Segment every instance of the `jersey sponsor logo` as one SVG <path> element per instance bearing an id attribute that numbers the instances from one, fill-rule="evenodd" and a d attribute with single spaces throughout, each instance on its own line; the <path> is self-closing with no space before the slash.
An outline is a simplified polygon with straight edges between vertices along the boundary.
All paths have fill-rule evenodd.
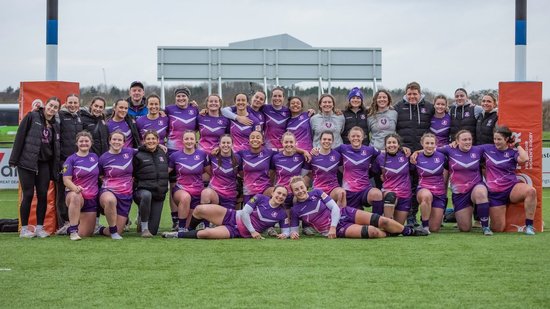
<path id="1" fill-rule="evenodd" d="M 299 117 L 299 120 L 303 120 L 304 118 L 303 114 L 302 116 L 301 114 Z"/>
<path id="2" fill-rule="evenodd" d="M 96 161 L 94 157 L 89 157 L 89 161 L 91 162 L 95 162 Z"/>
<path id="3" fill-rule="evenodd" d="M 159 126 L 163 126 L 164 125 L 164 121 L 163 120 L 159 120 L 158 123 Z"/>
<path id="4" fill-rule="evenodd" d="M 222 119 L 218 119 L 220 120 L 217 120 L 217 123 L 221 125 L 223 124 L 223 120 Z"/>
<path id="5" fill-rule="evenodd" d="M 477 155 L 475 153 L 471 153 L 470 156 L 472 159 L 476 159 Z"/>
<path id="6" fill-rule="evenodd" d="M 336 159 L 334 155 L 330 155 L 332 156 L 329 156 L 329 161 L 330 161 L 334 162 Z"/>
<path id="7" fill-rule="evenodd" d="M 434 158 L 434 162 L 436 163 L 440 163 L 441 159 L 440 161 L 440 158 L 436 158 L 438 157 Z"/>
<path id="8" fill-rule="evenodd" d="M 447 120 L 443 120 L 441 123 L 443 124 L 441 125 L 447 125 L 448 124 Z"/>
<path id="9" fill-rule="evenodd" d="M 123 153 L 123 158 L 126 159 L 130 158 L 129 157 L 129 156 L 126 152 L 124 155 Z"/>
<path id="10" fill-rule="evenodd" d="M 200 160 L 200 156 L 198 155 L 194 155 L 194 160 Z"/>
<path id="11" fill-rule="evenodd" d="M 271 214 L 272 217 L 275 218 L 277 217 L 278 213 L 275 211 L 274 210 Z"/>
<path id="12" fill-rule="evenodd" d="M 405 162 L 405 158 L 403 157 L 399 157 L 398 161 L 402 163 Z"/>
<path id="13" fill-rule="evenodd" d="M 294 162 L 298 162 L 299 160 L 299 158 L 295 156 L 294 155 L 293 160 Z"/>
<path id="14" fill-rule="evenodd" d="M 189 115 L 194 115 L 194 110 L 190 109 L 188 112 Z"/>

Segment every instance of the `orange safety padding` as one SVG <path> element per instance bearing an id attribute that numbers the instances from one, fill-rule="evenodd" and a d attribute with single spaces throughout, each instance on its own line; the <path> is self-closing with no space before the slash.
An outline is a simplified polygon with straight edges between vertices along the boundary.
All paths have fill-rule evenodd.
<path id="1" fill-rule="evenodd" d="M 542 82 L 499 82 L 499 89 L 498 120 L 498 125 L 506 125 L 519 136 L 515 138 L 529 154 L 529 161 L 518 167 L 516 172 L 520 180 L 532 184 L 537 191 L 537 205 L 535 216 L 534 226 L 537 231 L 543 231 L 542 204 Z M 523 203 L 508 205 L 506 216 L 506 232 L 512 232 L 521 231 L 524 225 L 525 216 Z"/>
<path id="2" fill-rule="evenodd" d="M 19 107 L 19 122 L 32 108 L 32 102 L 36 99 L 41 99 L 45 105 L 47 99 L 54 96 L 58 97 L 63 105 L 67 96 L 71 94 L 75 94 L 79 95 L 79 83 L 73 82 L 67 82 L 50 81 L 46 82 L 20 82 Z M 45 230 L 51 234 L 55 232 L 57 228 L 56 209 L 56 192 L 54 182 L 50 182 L 48 193 L 48 197 L 47 210 L 44 225 Z M 36 225 L 36 194 L 33 198 L 29 220 L 29 225 Z M 19 186 L 19 199 L 18 208 L 21 204 L 21 189 Z M 21 219 L 19 216 L 19 226 L 21 226 Z"/>

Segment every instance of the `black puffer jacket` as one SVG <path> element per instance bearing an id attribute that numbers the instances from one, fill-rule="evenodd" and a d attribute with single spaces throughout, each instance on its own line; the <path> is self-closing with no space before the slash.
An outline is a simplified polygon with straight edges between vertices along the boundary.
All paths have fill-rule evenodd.
<path id="1" fill-rule="evenodd" d="M 475 145 L 489 144 L 493 144 L 493 131 L 498 119 L 497 109 L 493 109 L 492 111 L 488 113 L 482 112 L 477 118 L 476 134 Z"/>
<path id="2" fill-rule="evenodd" d="M 455 134 L 461 130 L 467 130 L 471 132 L 473 140 L 474 142 L 476 139 L 476 125 L 475 106 L 472 104 L 465 105 L 459 106 L 455 105 L 451 106 L 449 112 L 451 118 L 450 133 L 451 141 L 455 141 Z"/>
<path id="3" fill-rule="evenodd" d="M 91 151 L 100 156 L 104 153 L 109 149 L 108 139 L 109 135 L 108 128 L 105 119 L 103 115 L 99 116 L 95 116 L 90 113 L 88 109 L 84 108 L 80 109 L 81 120 L 83 125 L 83 129 L 91 133 L 93 139 L 93 143 Z"/>
<path id="4" fill-rule="evenodd" d="M 66 108 L 62 108 L 59 112 L 60 130 L 60 154 L 61 162 L 63 162 L 71 155 L 77 151 L 76 141 L 76 137 L 77 133 L 83 130 L 83 126 L 80 115 L 80 111 L 73 113 L 69 112 Z"/>
<path id="5" fill-rule="evenodd" d="M 166 194 L 168 189 L 169 178 L 168 169 L 168 161 L 166 153 L 158 147 L 152 152 L 147 150 L 145 146 L 140 146 L 133 159 L 134 190 L 145 189 L 151 192 L 155 200 L 164 200 Z"/>
<path id="6" fill-rule="evenodd" d="M 36 111 L 29 112 L 23 119 L 19 125 L 9 161 L 10 166 L 15 166 L 36 172 L 38 172 L 38 160 L 41 148 L 43 132 L 46 125 L 46 121 L 43 108 L 40 108 Z M 52 143 L 53 157 L 50 166 L 51 170 L 50 172 L 53 180 L 57 180 L 59 175 L 60 167 L 60 132 L 59 123 L 55 122 L 55 117 L 50 123 L 52 130 Z"/>
<path id="7" fill-rule="evenodd" d="M 365 134 L 362 144 L 365 145 L 369 145 L 369 135 L 368 128 L 367 113 L 365 109 L 362 107 L 357 113 L 348 108 L 343 113 L 345 120 L 344 129 L 341 135 L 344 144 L 351 144 L 348 138 L 348 134 L 352 127 L 357 126 L 362 128 Z"/>
<path id="8" fill-rule="evenodd" d="M 396 133 L 400 135 L 404 146 L 409 147 L 412 151 L 421 150 L 420 139 L 424 133 L 428 132 L 431 125 L 431 119 L 435 112 L 433 104 L 427 101 L 422 98 L 420 102 L 416 104 L 411 104 L 404 100 L 402 100 L 396 104 L 394 108 L 397 112 L 397 116 Z"/>

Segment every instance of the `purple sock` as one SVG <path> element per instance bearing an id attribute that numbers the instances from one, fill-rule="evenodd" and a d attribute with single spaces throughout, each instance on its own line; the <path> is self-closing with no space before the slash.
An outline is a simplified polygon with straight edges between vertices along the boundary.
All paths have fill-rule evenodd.
<path id="1" fill-rule="evenodd" d="M 482 203 L 476 204 L 477 208 L 477 214 L 480 220 L 482 227 L 488 227 L 489 225 L 489 204 L 488 202 L 486 203 Z"/>
<path id="2" fill-rule="evenodd" d="M 375 213 L 379 215 L 383 215 L 384 211 L 384 203 L 381 199 L 380 201 L 373 201 L 372 204 L 372 213 Z"/>
<path id="3" fill-rule="evenodd" d="M 172 221 L 173 223 L 177 223 L 178 221 L 178 214 L 176 210 L 175 212 L 171 212 Z"/>
<path id="4" fill-rule="evenodd" d="M 98 234 L 99 232 L 99 235 L 105 235 L 104 232 L 105 228 L 106 229 L 104 226 L 100 226 L 99 230 Z"/>
<path id="5" fill-rule="evenodd" d="M 111 235 L 116 233 L 118 232 L 116 224 L 115 226 L 109 226 L 109 231 Z"/>
<path id="6" fill-rule="evenodd" d="M 70 234 L 74 232 L 78 232 L 78 224 L 76 225 L 70 225 L 67 230 L 67 233 Z"/>
<path id="7" fill-rule="evenodd" d="M 429 220 L 422 220 L 422 227 L 429 227 Z"/>
<path id="8" fill-rule="evenodd" d="M 404 236 L 410 236 L 412 233 L 413 232 L 411 227 L 409 226 L 405 226 L 402 232 L 400 233 Z"/>
<path id="9" fill-rule="evenodd" d="M 533 221 L 535 220 L 530 219 L 526 219 L 525 221 L 525 225 L 527 226 L 529 225 L 533 226 Z"/>

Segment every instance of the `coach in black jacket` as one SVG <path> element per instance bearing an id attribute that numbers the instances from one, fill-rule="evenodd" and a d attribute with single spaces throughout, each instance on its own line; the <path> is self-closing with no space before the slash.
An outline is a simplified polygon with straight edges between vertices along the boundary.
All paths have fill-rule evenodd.
<path id="1" fill-rule="evenodd" d="M 435 112 L 433 104 L 425 100 L 422 94 L 420 85 L 416 82 L 411 82 L 406 87 L 406 93 L 402 101 L 398 102 L 394 107 L 398 114 L 396 128 L 396 133 L 400 135 L 402 139 L 402 145 L 409 148 L 413 151 L 423 149 L 420 144 L 420 140 L 423 134 L 429 131 L 431 120 Z M 416 215 L 418 211 L 418 202 L 416 198 L 416 188 L 418 184 L 418 177 L 416 172 L 411 172 L 411 178 L 412 204 L 407 221 L 407 225 L 416 225 Z"/>
<path id="2" fill-rule="evenodd" d="M 142 237 L 150 237 L 157 234 L 160 222 L 164 200 L 168 189 L 169 180 L 168 171 L 168 159 L 164 150 L 159 147 L 159 140 L 157 132 L 153 131 L 147 131 L 144 135 L 144 145 L 139 147 L 133 159 L 134 189 L 134 200 L 139 206 L 139 210 L 141 221 L 141 232 Z"/>

